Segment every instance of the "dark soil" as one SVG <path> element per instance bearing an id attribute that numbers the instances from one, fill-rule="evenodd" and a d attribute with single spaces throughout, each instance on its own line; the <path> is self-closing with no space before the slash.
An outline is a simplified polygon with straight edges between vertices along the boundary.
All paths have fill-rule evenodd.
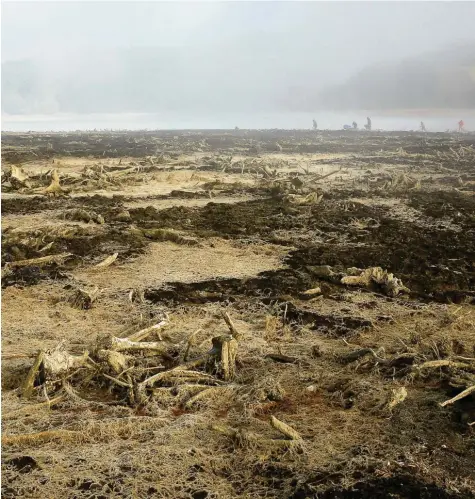
<path id="1" fill-rule="evenodd" d="M 224 131 L 84 132 L 61 134 L 3 134 L 2 160 L 7 164 L 66 156 L 103 158 L 132 156 L 146 160 L 145 156 L 179 158 L 181 154 L 198 153 L 248 156 L 264 160 L 266 151 L 282 154 L 336 153 L 347 156 L 318 159 L 315 164 L 360 173 L 351 180 L 318 185 L 324 198 L 314 204 L 293 204 L 301 190 L 283 191 L 260 177 L 254 184 L 209 182 L 194 192 L 179 190 L 145 199 L 206 199 L 216 190 L 228 196 L 252 195 L 254 199 L 230 204 L 211 201 L 201 207 L 179 206 L 163 209 L 152 206 L 126 209 L 127 196 L 88 196 L 49 198 L 42 196 L 10 197 L 2 201 L 2 216 L 45 213 L 55 219 L 55 225 L 43 228 L 16 228 L 13 216 L 8 229 L 2 231 L 2 286 L 13 307 L 18 303 L 41 303 L 44 321 L 53 320 L 39 338 L 52 342 L 56 322 L 69 332 L 80 352 L 95 331 L 87 331 L 80 338 L 74 328 L 88 320 L 100 321 L 101 335 L 110 327 L 124 336 L 145 326 L 165 309 L 172 315 L 173 356 L 160 358 L 160 369 L 181 363 L 181 348 L 199 326 L 203 336 L 192 348 L 196 354 L 213 333 L 227 331 L 220 314 L 225 307 L 244 331 L 239 347 L 236 384 L 239 395 L 224 407 L 202 406 L 187 408 L 182 404 L 128 407 L 122 387 L 111 388 L 104 378 L 100 387 L 109 397 L 88 403 L 68 400 L 34 419 L 28 412 L 3 421 L 9 435 L 54 430 L 85 420 L 99 424 L 109 418 L 119 426 L 130 419 L 128 430 L 110 443 L 100 433 L 94 441 L 56 447 L 57 441 L 10 450 L 2 466 L 7 479 L 1 493 L 6 497 L 37 497 L 43 484 L 65 487 L 73 497 L 153 497 L 214 498 L 224 482 L 234 497 L 307 498 L 428 498 L 451 499 L 474 498 L 473 427 L 466 424 L 475 417 L 474 395 L 444 408 L 439 404 L 473 382 L 473 367 L 442 366 L 424 373 L 412 369 L 427 361 L 439 361 L 461 354 L 469 364 L 475 348 L 470 305 L 475 303 L 475 200 L 472 181 L 474 164 L 469 149 L 475 142 L 474 137 L 445 134 L 228 130 Z M 194 282 L 176 280 L 144 289 L 127 288 L 127 275 L 111 293 L 106 288 L 91 310 L 72 310 L 67 298 L 75 285 L 70 272 L 79 267 L 87 268 L 116 252 L 123 268 L 156 241 L 176 242 L 176 259 L 180 258 L 180 244 L 219 244 L 209 238 L 227 239 L 233 250 L 258 247 L 261 255 L 286 253 L 281 266 L 249 277 L 218 277 Z M 301 429 L 307 448 L 275 455 L 254 448 L 252 442 L 233 441 L 209 428 L 209 422 L 228 423 L 240 430 L 255 425 L 265 440 L 274 429 L 261 425 L 273 414 Z M 379 288 L 364 289 L 341 285 L 340 277 L 349 268 L 381 267 L 393 273 L 412 291 L 390 298 Z M 28 330 L 10 314 L 11 328 L 4 333 L 4 344 L 27 353 L 40 319 Z M 11 401 L 30 364 L 19 357 L 5 367 L 4 389 Z M 10 268 L 6 263 L 62 253 L 73 253 L 63 264 Z M 248 391 L 266 383 L 285 384 L 285 396 L 253 399 Z M 407 398 L 389 411 L 387 396 L 395 388 L 407 387 Z M 379 352 L 372 357 L 344 362 L 344 356 L 361 348 Z M 221 158 L 189 169 L 224 173 Z M 90 223 L 79 223 L 69 212 L 79 209 L 95 215 Z M 390 182 L 402 174 L 415 178 L 391 190 Z M 149 429 L 129 438 L 140 419 L 151 424 Z M 174 435 L 153 423 L 178 423 Z M 331 266 L 337 277 L 323 277 L 318 266 Z M 183 482 L 175 488 L 169 480 L 177 470 Z M 144 365 L 157 369 L 157 360 L 144 356 Z M 100 462 L 95 470 L 83 456 L 87 454 Z M 44 280 L 49 281 L 39 297 L 33 293 Z M 160 162 L 141 171 L 170 168 Z M 318 295 L 309 299 L 304 292 L 320 287 Z M 149 229 L 172 229 L 176 239 L 164 238 L 169 232 Z M 226 172 L 240 173 L 238 165 Z M 58 292 L 55 281 L 65 281 Z M 88 383 L 81 387 L 87 399 Z M 267 328 L 268 318 L 277 325 Z"/>

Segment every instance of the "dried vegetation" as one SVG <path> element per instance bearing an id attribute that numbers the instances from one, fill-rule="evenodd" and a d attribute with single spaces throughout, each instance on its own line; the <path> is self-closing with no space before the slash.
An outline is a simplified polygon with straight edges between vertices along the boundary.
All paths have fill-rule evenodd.
<path id="1" fill-rule="evenodd" d="M 2 272 L 3 303 L 2 400 L 3 497 L 120 497 L 213 498 L 255 497 L 296 498 L 434 497 L 450 499 L 474 497 L 475 487 L 475 268 L 475 152 L 473 135 L 307 132 L 238 130 L 232 133 L 156 132 L 3 135 Z M 262 272 L 236 273 L 225 249 L 232 247 L 250 270 L 250 258 L 284 260 Z M 216 254 L 212 279 L 198 279 L 210 251 Z M 165 268 L 177 260 L 191 278 Z"/>

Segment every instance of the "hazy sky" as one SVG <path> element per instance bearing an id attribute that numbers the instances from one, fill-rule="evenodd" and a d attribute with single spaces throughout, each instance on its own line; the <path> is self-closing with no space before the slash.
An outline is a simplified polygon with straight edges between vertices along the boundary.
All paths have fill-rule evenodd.
<path id="1" fill-rule="evenodd" d="M 97 1 L 27 2 L 2 0 L 2 62 L 33 58 L 37 64 L 22 63 L 10 65 L 3 78 L 2 96 L 10 113 L 65 109 L 142 109 L 187 108 L 198 103 L 204 108 L 277 108 L 284 103 L 293 106 L 304 95 L 314 96 L 322 89 L 344 81 L 363 68 L 377 62 L 396 63 L 400 60 L 475 39 L 475 2 L 335 2 L 299 2 L 295 1 L 233 2 L 113 2 Z"/>
<path id="2" fill-rule="evenodd" d="M 31 57 L 60 55 L 73 51 L 100 47 L 194 45 L 232 43 L 256 43 L 265 40 L 266 36 L 281 36 L 288 45 L 307 49 L 305 56 L 311 58 L 314 51 L 326 51 L 335 62 L 352 66 L 383 59 L 387 56 L 406 56 L 475 37 L 475 2 L 235 2 L 110 2 L 80 1 L 44 2 L 2 1 L 2 61 Z"/>

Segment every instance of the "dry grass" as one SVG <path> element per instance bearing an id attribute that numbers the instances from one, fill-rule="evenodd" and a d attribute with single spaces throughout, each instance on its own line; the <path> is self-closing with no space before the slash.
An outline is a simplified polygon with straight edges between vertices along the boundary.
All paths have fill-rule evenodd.
<path id="1" fill-rule="evenodd" d="M 8 287 L 2 291 L 3 362 L 3 468 L 5 497 L 71 497 L 250 498 L 317 497 L 317 493 L 337 494 L 335 487 L 353 488 L 357 482 L 410 475 L 453 492 L 475 490 L 473 439 L 473 394 L 440 407 L 470 383 L 475 355 L 475 318 L 471 304 L 447 305 L 408 297 L 392 299 L 363 290 L 321 281 L 321 299 L 301 302 L 301 291 L 276 297 L 271 283 L 265 290 L 244 295 L 229 293 L 229 302 L 213 302 L 198 294 L 178 305 L 164 300 L 153 303 L 140 299 L 146 287 L 158 288 L 172 282 L 188 283 L 224 277 L 244 278 L 283 267 L 282 259 L 293 247 L 273 245 L 244 233 L 237 239 L 205 238 L 190 247 L 181 233 L 154 227 L 146 253 L 132 260 L 118 259 L 99 273 L 88 264 L 78 267 L 66 281 L 45 281 L 34 286 Z M 79 355 L 102 333 L 123 338 L 154 324 L 166 309 L 170 323 L 145 341 L 161 341 L 174 347 L 174 358 L 159 358 L 165 367 L 157 371 L 154 359 L 143 358 L 143 379 L 158 373 L 156 386 L 147 388 L 147 403 L 131 406 L 108 377 L 77 385 L 70 379 L 70 391 L 54 385 L 33 389 L 31 401 L 17 397 L 36 351 L 52 348 L 65 338 L 72 354 Z M 130 206 L 204 206 L 209 199 L 149 199 L 175 189 L 202 190 L 203 186 L 258 185 L 253 173 L 235 174 L 199 171 L 182 166 L 188 161 L 198 163 L 202 156 L 184 156 L 162 163 L 177 170 L 130 174 L 116 193 L 140 199 L 128 202 Z M 29 238 L 41 249 L 43 235 L 49 231 L 53 239 L 65 234 L 90 236 L 106 229 L 52 218 L 58 213 L 7 216 L 13 242 Z M 212 349 L 212 338 L 230 333 L 221 314 L 227 310 L 239 335 L 235 376 L 228 382 L 191 365 Z M 262 154 L 260 161 L 278 168 L 283 176 L 297 171 L 300 163 L 307 165 L 309 174 L 325 175 L 336 168 L 330 161 L 343 160 L 355 179 L 366 172 L 359 164 L 353 168 L 349 154 L 286 154 L 284 162 L 281 154 Z M 374 324 L 366 330 L 337 331 L 324 325 L 289 317 L 282 304 L 289 300 L 296 306 L 327 317 L 365 318 Z M 393 209 L 393 219 L 415 224 L 421 215 L 402 200 L 372 196 L 357 198 L 367 206 Z M 333 239 L 333 225 L 321 232 L 319 226 L 290 235 L 285 227 L 274 232 L 294 241 L 298 247 Z M 73 308 L 68 300 L 72 290 L 64 285 L 97 286 L 102 292 L 89 310 Z M 384 196 L 396 188 L 416 186 L 422 172 L 398 177 L 400 166 L 384 165 L 377 174 L 394 176 Z M 366 216 L 345 220 L 353 234 L 377 229 L 380 223 Z M 54 164 L 62 172 L 77 175 L 91 162 L 65 158 Z M 326 210 L 324 201 L 315 207 L 289 206 L 289 211 L 276 214 L 277 221 L 291 215 L 299 223 L 299 209 Z M 373 352 L 346 363 L 341 359 L 360 348 Z M 392 367 L 391 359 L 412 358 L 414 365 Z M 346 198 L 337 205 L 343 209 L 354 201 Z M 113 376 L 120 376 L 124 366 L 119 362 Z M 343 237 L 333 240 L 336 247 L 346 243 Z M 335 178 L 321 184 L 328 191 Z M 171 370 L 186 361 L 188 369 Z M 116 159 L 100 162 L 117 167 Z M 90 193 L 110 194 L 95 187 Z M 246 158 L 235 154 L 233 163 Z M 328 159 L 330 164 L 311 163 Z M 240 198 L 224 198 L 227 203 Z"/>

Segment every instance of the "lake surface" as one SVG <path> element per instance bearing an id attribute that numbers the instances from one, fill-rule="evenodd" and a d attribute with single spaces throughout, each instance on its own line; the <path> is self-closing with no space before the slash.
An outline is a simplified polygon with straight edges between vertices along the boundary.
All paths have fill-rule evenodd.
<path id="1" fill-rule="evenodd" d="M 187 116 L 183 113 L 137 114 L 66 114 L 44 115 L 2 115 L 1 130 L 19 132 L 36 131 L 40 132 L 49 131 L 102 130 L 151 130 L 166 129 L 170 130 L 209 129 L 233 129 L 237 126 L 242 129 L 311 129 L 313 118 L 317 121 L 319 129 L 342 129 L 345 124 L 351 125 L 354 119 L 361 129 L 366 122 L 367 113 L 363 111 L 354 111 L 346 113 L 331 113 L 327 112 L 301 113 L 194 113 Z M 460 119 L 465 121 L 466 129 L 475 129 L 475 111 L 470 110 L 457 112 L 432 113 L 428 116 L 426 112 L 419 113 L 412 111 L 410 115 L 379 115 L 371 112 L 373 129 L 410 131 L 419 129 L 420 121 L 423 120 L 428 131 L 438 131 L 455 130 Z"/>

